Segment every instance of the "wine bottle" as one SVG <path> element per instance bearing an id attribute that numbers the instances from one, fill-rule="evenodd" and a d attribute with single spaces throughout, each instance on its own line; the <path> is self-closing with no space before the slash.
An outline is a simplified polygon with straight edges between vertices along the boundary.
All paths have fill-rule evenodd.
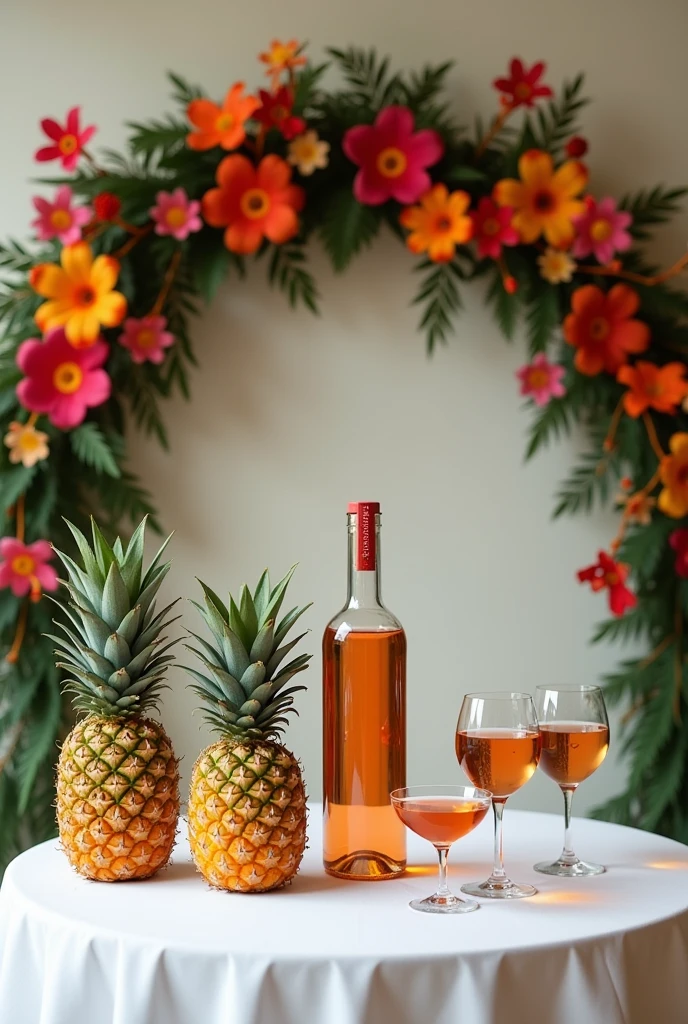
<path id="1" fill-rule="evenodd" d="M 405 829 L 390 803 L 390 791 L 405 786 L 406 736 L 406 637 L 400 622 L 382 604 L 380 589 L 380 505 L 375 502 L 359 502 L 348 506 L 348 595 L 346 605 L 325 628 L 323 647 L 324 865 L 327 872 L 338 877 L 360 880 L 380 880 L 398 876 L 406 867 Z"/>

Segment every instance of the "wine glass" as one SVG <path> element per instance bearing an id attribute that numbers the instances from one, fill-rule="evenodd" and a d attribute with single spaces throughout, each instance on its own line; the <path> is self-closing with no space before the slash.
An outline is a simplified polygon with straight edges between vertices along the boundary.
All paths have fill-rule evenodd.
<path id="1" fill-rule="evenodd" d="M 509 692 L 470 693 L 464 697 L 457 725 L 456 750 L 458 761 L 471 782 L 491 792 L 495 823 L 494 865 L 492 873 L 486 881 L 461 886 L 462 891 L 471 895 L 500 899 L 520 898 L 534 895 L 537 891 L 532 885 L 514 883 L 507 877 L 503 862 L 502 817 L 507 798 L 523 786 L 534 775 L 539 759 L 540 739 L 534 705 L 530 694 Z"/>
<path id="2" fill-rule="evenodd" d="M 609 745 L 609 726 L 603 694 L 599 687 L 591 685 L 537 686 L 536 697 L 540 725 L 541 747 L 540 768 L 559 785 L 564 795 L 565 825 L 564 847 L 559 859 L 551 863 L 542 862 L 535 865 L 535 870 L 545 874 L 567 877 L 574 877 L 600 874 L 606 870 L 604 866 L 581 861 L 573 851 L 571 843 L 571 810 L 573 795 L 579 784 L 598 768 L 606 756 Z"/>
<path id="3" fill-rule="evenodd" d="M 390 793 L 392 804 L 398 816 L 407 827 L 434 845 L 439 856 L 439 881 L 437 890 L 431 897 L 411 901 L 409 905 L 414 910 L 433 913 L 464 913 L 479 909 L 477 902 L 464 900 L 452 894 L 447 885 L 447 859 L 450 846 L 457 840 L 471 832 L 483 819 L 489 809 L 491 794 L 479 788 L 458 786 L 416 786 L 397 789 Z"/>

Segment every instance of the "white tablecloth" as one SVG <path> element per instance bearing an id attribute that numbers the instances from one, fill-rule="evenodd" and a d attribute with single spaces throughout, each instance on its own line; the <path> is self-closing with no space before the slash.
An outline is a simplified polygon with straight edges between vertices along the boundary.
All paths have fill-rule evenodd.
<path id="1" fill-rule="evenodd" d="M 418 914 L 407 908 L 408 901 L 435 889 L 435 853 L 429 845 L 410 836 L 410 874 L 392 882 L 354 883 L 328 878 L 321 869 L 320 815 L 314 807 L 309 830 L 312 842 L 293 886 L 273 894 L 251 896 L 211 891 L 194 871 L 183 836 L 168 870 L 150 881 L 119 884 L 90 883 L 75 875 L 53 841 L 30 850 L 11 863 L 0 894 L 0 1024 L 522 1024 L 685 1024 L 688 1020 L 688 847 L 646 833 L 585 820 L 575 821 L 576 852 L 609 865 L 608 873 L 590 879 L 562 880 L 535 874 L 531 866 L 537 860 L 560 853 L 562 818 L 507 810 L 505 821 L 506 864 L 514 880 L 533 882 L 541 890 L 537 897 L 505 904 L 485 901 L 478 913 L 445 917 Z M 486 876 L 491 849 L 491 822 L 486 819 L 476 831 L 454 847 L 449 882 L 454 886 Z"/>

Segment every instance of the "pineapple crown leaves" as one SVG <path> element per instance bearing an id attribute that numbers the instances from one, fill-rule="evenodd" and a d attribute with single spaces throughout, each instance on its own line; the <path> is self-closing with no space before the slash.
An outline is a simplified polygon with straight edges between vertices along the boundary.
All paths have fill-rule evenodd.
<path id="1" fill-rule="evenodd" d="M 301 685 L 286 686 L 293 677 L 307 668 L 312 655 L 302 654 L 283 664 L 285 658 L 308 631 L 285 643 L 286 635 L 311 604 L 294 608 L 278 619 L 287 588 L 296 567 L 292 568 L 275 587 L 271 588 L 268 569 L 263 572 L 253 592 L 246 585 L 242 586 L 237 603 L 230 593 L 227 606 L 212 589 L 199 580 L 204 596 L 204 603 L 192 602 L 199 611 L 212 635 L 213 643 L 194 633 L 189 633 L 199 646 L 187 645 L 187 649 L 199 659 L 204 671 L 185 666 L 186 671 L 197 681 L 189 685 L 203 700 L 206 721 L 217 731 L 224 735 L 262 739 L 280 736 L 287 721 L 286 712 L 298 713 L 293 706 L 294 693 L 307 688 Z"/>
<path id="2" fill-rule="evenodd" d="M 108 717 L 140 713 L 156 707 L 168 667 L 175 659 L 169 652 L 176 641 L 165 644 L 161 632 L 180 617 L 170 618 L 169 614 L 176 601 L 157 613 L 155 598 L 171 565 L 160 560 L 172 536 L 166 538 L 144 574 L 143 559 L 146 522 L 145 517 L 135 531 L 125 549 L 119 537 L 111 547 L 92 518 L 92 544 L 73 523 L 65 521 L 76 542 L 83 563 L 81 567 L 68 555 L 55 549 L 67 571 L 67 579 L 61 581 L 68 591 L 71 599 L 67 608 L 55 601 L 67 616 L 68 622 L 52 620 L 64 635 L 47 634 L 58 646 L 55 652 L 61 660 L 56 665 L 70 674 L 64 690 L 75 695 L 73 702 L 76 710 Z"/>

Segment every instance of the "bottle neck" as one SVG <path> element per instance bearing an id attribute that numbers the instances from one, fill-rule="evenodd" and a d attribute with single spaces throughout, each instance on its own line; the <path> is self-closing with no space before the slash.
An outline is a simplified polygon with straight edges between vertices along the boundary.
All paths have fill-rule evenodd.
<path id="1" fill-rule="evenodd" d="M 348 514 L 348 583 L 347 606 L 351 608 L 382 607 L 380 580 L 380 515 L 374 515 L 374 521 L 366 526 L 359 527 L 357 514 Z"/>

